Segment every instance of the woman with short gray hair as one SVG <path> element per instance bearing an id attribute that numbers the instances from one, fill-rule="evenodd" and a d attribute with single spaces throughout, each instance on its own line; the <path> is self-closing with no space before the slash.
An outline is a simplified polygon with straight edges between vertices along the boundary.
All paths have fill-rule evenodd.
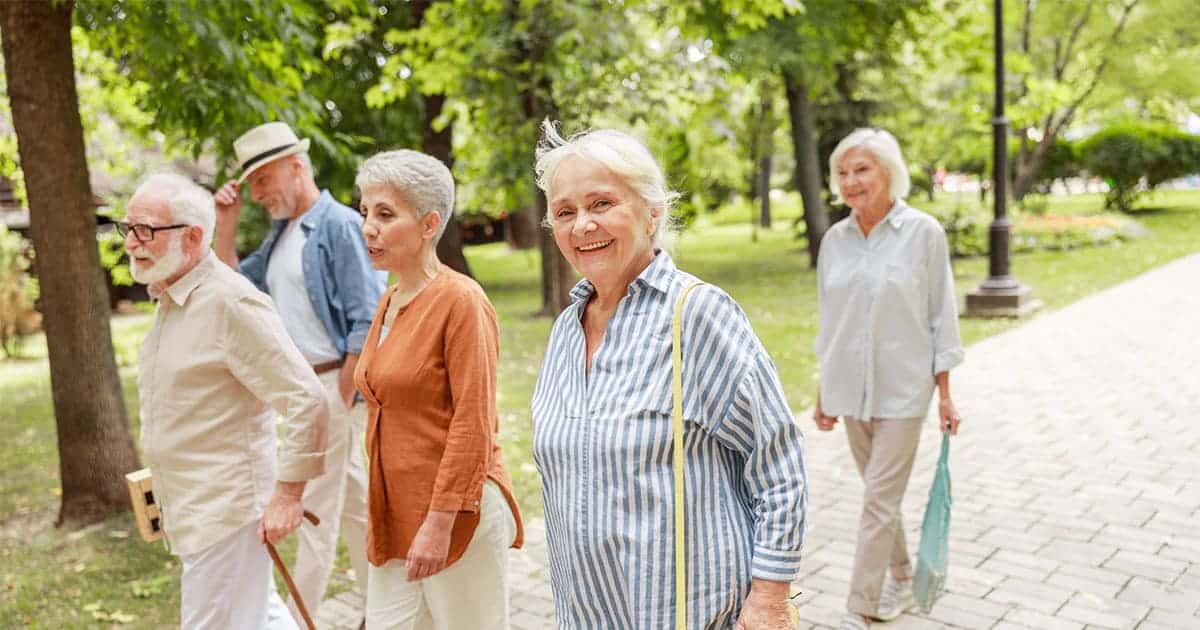
<path id="1" fill-rule="evenodd" d="M 802 436 L 792 417 L 773 363 L 738 304 L 725 292 L 677 268 L 662 246 L 669 232 L 670 203 L 676 198 L 652 154 L 636 138 L 615 130 L 597 130 L 565 139 L 547 122 L 535 171 L 548 199 L 548 222 L 559 250 L 584 278 L 571 292 L 572 302 L 554 324 L 533 399 L 534 457 L 542 477 L 551 581 L 559 627 L 658 630 L 671 627 L 776 630 L 793 627 L 788 602 L 790 582 L 798 576 L 807 498 Z M 672 533 L 675 514 L 682 514 L 682 541 Z M 674 429 L 674 400 L 679 399 L 682 431 Z M 671 393 L 674 375 L 681 379 L 681 397 Z M 671 337 L 677 316 L 681 328 L 679 345 Z M 682 369 L 671 367 L 677 349 Z"/>
<path id="2" fill-rule="evenodd" d="M 885 130 L 859 128 L 840 142 L 830 157 L 830 186 L 835 197 L 851 208 L 850 216 L 831 227 L 822 238 L 818 262 L 819 330 L 815 345 L 820 367 L 820 381 L 813 418 L 819 430 L 830 431 L 842 417 L 853 457 L 866 486 L 846 614 L 841 630 L 864 630 L 874 620 L 891 621 L 913 605 L 912 574 L 901 517 L 901 504 L 932 395 L 936 387 L 941 430 L 955 435 L 961 420 L 950 395 L 949 371 L 963 360 L 957 317 L 956 298 L 945 233 L 936 219 L 904 203 L 909 190 L 909 176 L 897 140 Z"/>
<path id="3" fill-rule="evenodd" d="M 477 282 L 439 262 L 435 247 L 453 213 L 454 183 L 450 172 L 439 160 L 414 150 L 381 152 L 363 163 L 355 180 L 361 195 L 362 231 L 373 267 L 393 273 L 396 283 L 382 296 L 355 372 L 355 383 L 368 402 L 366 444 L 369 461 L 367 628 L 444 628 L 508 628 L 507 548 L 522 546 L 520 517 L 499 447 L 496 387 L 499 336 L 495 311 Z"/>

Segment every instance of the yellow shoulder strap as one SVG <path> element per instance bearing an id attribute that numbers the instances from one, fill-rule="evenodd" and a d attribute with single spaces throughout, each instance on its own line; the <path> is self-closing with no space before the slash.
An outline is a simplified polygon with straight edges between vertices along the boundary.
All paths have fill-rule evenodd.
<path id="1" fill-rule="evenodd" d="M 684 536 L 684 465 L 682 371 L 682 349 L 681 351 L 683 305 L 689 293 L 703 283 L 698 281 L 685 287 L 676 300 L 672 322 L 673 418 L 674 519 L 676 608 L 676 630 L 687 630 L 686 617 L 687 601 L 686 596 L 686 548 Z"/>

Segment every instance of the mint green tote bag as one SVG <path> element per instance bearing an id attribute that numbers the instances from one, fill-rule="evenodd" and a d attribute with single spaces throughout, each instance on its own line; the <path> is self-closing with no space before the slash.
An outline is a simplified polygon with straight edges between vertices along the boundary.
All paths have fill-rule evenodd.
<path id="1" fill-rule="evenodd" d="M 950 473 L 948 464 L 950 433 L 944 433 L 938 462 L 923 521 L 917 564 L 913 584 L 913 593 L 916 604 L 926 613 L 931 610 L 936 599 L 944 589 L 947 575 L 949 532 L 952 502 Z"/>

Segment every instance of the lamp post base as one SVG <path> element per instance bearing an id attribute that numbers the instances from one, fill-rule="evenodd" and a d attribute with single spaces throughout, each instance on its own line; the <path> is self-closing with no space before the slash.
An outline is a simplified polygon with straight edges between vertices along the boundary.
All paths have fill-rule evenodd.
<path id="1" fill-rule="evenodd" d="M 1016 285 L 1011 287 L 999 288 L 987 288 L 983 286 L 969 292 L 966 297 L 966 309 L 965 316 L 981 318 L 1020 318 L 1031 314 L 1043 306 L 1043 301 L 1032 296 L 1032 289 L 1024 285 Z"/>

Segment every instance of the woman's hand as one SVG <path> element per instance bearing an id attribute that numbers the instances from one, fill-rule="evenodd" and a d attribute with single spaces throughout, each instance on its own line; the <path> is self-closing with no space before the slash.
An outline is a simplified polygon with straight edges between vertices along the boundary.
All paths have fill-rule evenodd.
<path id="1" fill-rule="evenodd" d="M 813 420 L 820 431 L 831 431 L 834 427 L 838 420 L 838 416 L 832 416 L 824 414 L 819 400 L 818 400 L 813 413 Z"/>
<path id="2" fill-rule="evenodd" d="M 741 613 L 734 626 L 735 630 L 790 630 L 796 627 L 792 619 L 792 612 L 788 597 L 790 585 L 785 582 L 773 582 L 756 578 L 752 580 L 752 587 L 743 605 Z"/>
<path id="3" fill-rule="evenodd" d="M 940 426 L 943 433 L 948 432 L 952 435 L 957 435 L 958 428 L 962 420 L 951 398 L 948 396 L 941 398 L 939 405 Z"/>
<path id="4" fill-rule="evenodd" d="M 454 520 L 456 516 L 456 512 L 439 512 L 431 511 L 427 515 L 411 545 L 406 558 L 409 582 L 416 581 L 434 575 L 445 568 Z"/>

